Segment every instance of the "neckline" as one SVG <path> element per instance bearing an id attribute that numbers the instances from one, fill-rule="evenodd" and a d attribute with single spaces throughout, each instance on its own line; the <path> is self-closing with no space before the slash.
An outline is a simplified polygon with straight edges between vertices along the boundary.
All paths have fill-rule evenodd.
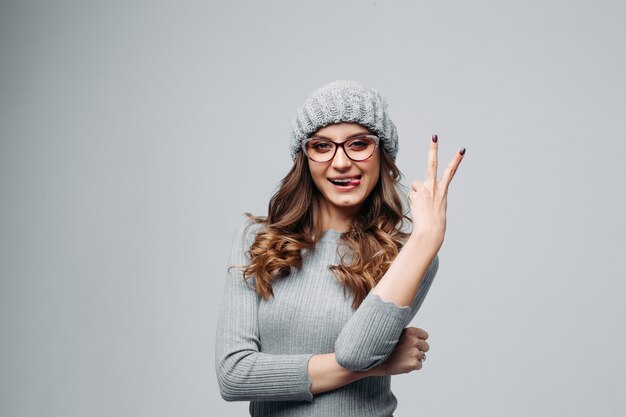
<path id="1" fill-rule="evenodd" d="M 334 241 L 338 240 L 341 234 L 342 233 L 334 229 L 328 229 L 324 231 L 323 231 L 321 235 L 320 241 Z"/>

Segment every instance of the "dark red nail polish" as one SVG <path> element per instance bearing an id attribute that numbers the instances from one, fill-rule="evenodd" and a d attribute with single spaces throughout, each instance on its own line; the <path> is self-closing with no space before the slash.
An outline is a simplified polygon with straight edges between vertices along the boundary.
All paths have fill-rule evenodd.
<path id="1" fill-rule="evenodd" d="M 432 141 L 435 143 L 437 143 L 438 139 L 438 137 L 435 133 L 433 136 L 432 134 Z"/>
<path id="2" fill-rule="evenodd" d="M 464 148 L 460 148 L 462 149 L 458 152 L 462 155 L 464 155 L 466 151 L 466 149 Z"/>

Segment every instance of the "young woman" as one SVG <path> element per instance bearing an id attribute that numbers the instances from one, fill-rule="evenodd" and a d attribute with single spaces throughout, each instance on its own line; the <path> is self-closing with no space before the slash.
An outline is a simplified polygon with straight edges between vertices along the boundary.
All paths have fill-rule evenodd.
<path id="1" fill-rule="evenodd" d="M 350 80 L 338 80 L 324 86 L 310 95 L 294 119 L 290 148 L 294 165 L 269 202 L 268 216 L 258 217 L 247 213 L 234 238 L 216 335 L 215 365 L 221 396 L 228 401 L 250 401 L 249 411 L 251 416 L 365 416 L 390 417 L 397 406 L 397 400 L 390 388 L 391 375 L 420 370 L 428 352 L 427 331 L 408 326 L 420 307 L 438 270 L 438 252 L 444 240 L 448 187 L 465 153 L 464 147 L 451 160 L 441 180 L 437 180 L 438 149 L 437 135 L 433 135 L 428 154 L 428 174 L 425 182 L 414 181 L 409 193 L 410 217 L 406 215 L 399 190 L 401 174 L 395 164 L 398 147 L 396 128 L 387 113 L 387 102 L 377 91 Z M 411 232 L 402 231 L 405 219 L 413 225 Z"/>

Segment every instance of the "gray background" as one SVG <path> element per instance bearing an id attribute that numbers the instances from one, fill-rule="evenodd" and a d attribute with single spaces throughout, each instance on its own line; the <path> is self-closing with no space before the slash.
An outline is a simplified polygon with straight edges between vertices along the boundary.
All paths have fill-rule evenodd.
<path id="1" fill-rule="evenodd" d="M 440 139 L 440 175 L 457 148 L 467 147 L 467 154 L 449 190 L 447 238 L 441 250 L 439 275 L 413 324 L 429 331 L 431 350 L 422 371 L 393 377 L 392 388 L 400 402 L 395 416 L 624 416 L 626 359 L 623 254 L 626 244 L 623 159 L 626 150 L 625 7 L 620 1 L 430 1 L 258 2 L 142 1 L 3 1 L 0 10 L 0 193 L 0 416 L 247 416 L 247 402 L 229 403 L 220 398 L 213 362 L 215 328 L 231 237 L 243 211 L 266 214 L 268 200 L 291 165 L 286 138 L 297 109 L 313 90 L 334 79 L 356 79 L 386 96 L 401 139 L 398 161 L 406 185 L 425 178 L 429 135 L 437 133 Z"/>

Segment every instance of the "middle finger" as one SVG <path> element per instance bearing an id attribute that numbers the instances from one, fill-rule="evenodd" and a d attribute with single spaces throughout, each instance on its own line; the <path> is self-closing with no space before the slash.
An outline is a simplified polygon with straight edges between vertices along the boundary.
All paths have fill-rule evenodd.
<path id="1" fill-rule="evenodd" d="M 418 349 L 424 352 L 427 352 L 429 349 L 429 343 L 424 340 L 419 339 L 417 345 Z"/>

